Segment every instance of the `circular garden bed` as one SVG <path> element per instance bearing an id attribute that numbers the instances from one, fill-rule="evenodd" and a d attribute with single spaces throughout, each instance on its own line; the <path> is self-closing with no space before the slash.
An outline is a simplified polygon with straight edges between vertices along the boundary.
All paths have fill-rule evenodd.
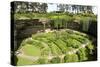
<path id="1" fill-rule="evenodd" d="M 17 55 L 18 59 L 18 63 L 17 63 L 18 65 L 33 64 L 38 64 L 53 63 L 58 63 L 73 62 L 77 62 L 89 60 L 90 56 L 94 53 L 92 52 L 94 49 L 94 45 L 92 44 L 92 40 L 90 40 L 90 36 L 88 36 L 88 35 L 77 31 L 66 29 L 67 30 L 62 30 L 56 31 L 54 30 L 47 33 L 43 33 L 43 32 L 41 33 L 33 34 L 31 37 L 24 40 L 23 41 L 21 44 L 21 45 L 18 50 L 19 52 L 20 50 L 20 54 Z M 27 60 L 29 61 L 24 61 Z"/>

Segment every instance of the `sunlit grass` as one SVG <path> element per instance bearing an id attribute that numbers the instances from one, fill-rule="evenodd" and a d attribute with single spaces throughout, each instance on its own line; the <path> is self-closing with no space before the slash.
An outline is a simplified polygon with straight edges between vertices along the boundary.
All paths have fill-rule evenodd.
<path id="1" fill-rule="evenodd" d="M 17 57 L 18 59 L 17 65 L 19 66 L 20 64 L 20 66 L 23 65 L 29 65 L 33 64 L 33 61 L 30 60 L 25 58 L 19 57 Z"/>
<path id="2" fill-rule="evenodd" d="M 39 49 L 33 45 L 26 44 L 26 45 L 21 48 L 26 55 L 33 56 L 40 56 L 41 54 L 41 53 L 40 49 Z"/>

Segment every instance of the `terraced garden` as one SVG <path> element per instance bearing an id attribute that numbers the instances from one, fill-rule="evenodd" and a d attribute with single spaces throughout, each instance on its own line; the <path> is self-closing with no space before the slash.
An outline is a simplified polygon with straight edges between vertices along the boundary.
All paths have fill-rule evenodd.
<path id="1" fill-rule="evenodd" d="M 17 50 L 16 54 L 18 58 L 18 60 L 17 65 L 38 64 L 43 64 L 47 63 L 45 64 L 54 63 L 59 63 L 74 62 L 78 62 L 85 61 L 89 60 L 89 59 L 93 53 L 92 51 L 94 50 L 94 45 L 92 44 L 92 40 L 90 40 L 90 36 L 89 36 L 86 34 L 76 31 L 68 29 L 62 29 L 58 31 L 57 30 L 53 30 L 48 32 L 43 32 L 35 34 L 34 34 L 30 37 L 25 39 L 21 44 L 21 45 L 18 50 Z M 18 52 L 20 53 L 17 54 L 17 52 Z"/>

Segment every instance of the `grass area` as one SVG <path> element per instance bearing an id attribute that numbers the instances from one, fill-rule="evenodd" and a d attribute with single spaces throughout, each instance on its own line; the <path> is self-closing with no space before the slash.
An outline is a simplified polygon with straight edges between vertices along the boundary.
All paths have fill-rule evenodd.
<path id="1" fill-rule="evenodd" d="M 41 53 L 40 49 L 39 49 L 33 45 L 26 44 L 26 45 L 21 48 L 26 55 L 33 56 L 40 56 L 41 54 Z"/>
<path id="2" fill-rule="evenodd" d="M 86 35 L 85 36 L 80 33 L 81 35 L 74 33 L 71 32 L 57 31 L 57 33 L 55 32 L 43 33 L 39 33 L 31 36 L 33 37 L 31 38 L 26 39 L 26 41 L 23 41 L 22 44 L 23 45 L 21 49 L 25 52 L 25 54 L 33 56 L 40 56 L 42 52 L 43 55 L 47 55 L 51 52 L 52 55 L 58 55 L 64 53 L 66 53 L 66 51 L 70 51 L 72 49 L 76 49 L 80 47 L 81 45 L 82 44 L 88 41 L 89 41 L 88 38 L 89 37 L 85 37 Z"/>
<path id="3" fill-rule="evenodd" d="M 18 59 L 17 65 L 30 65 L 34 63 L 32 61 L 21 57 L 17 57 Z"/>
<path id="4" fill-rule="evenodd" d="M 32 64 L 44 64 L 44 63 L 52 63 L 55 62 L 56 63 L 57 62 L 58 63 L 59 60 L 58 60 L 59 58 L 56 58 L 56 59 L 54 58 L 54 59 L 48 61 L 48 58 L 49 56 L 54 56 L 56 57 L 60 55 L 65 55 L 65 56 L 62 62 L 78 62 L 78 61 L 84 61 L 84 57 L 87 58 L 87 59 L 85 59 L 85 60 L 88 60 L 88 57 L 85 54 L 89 55 L 91 50 L 92 51 L 94 48 L 93 48 L 93 45 L 91 44 L 87 46 L 88 48 L 85 48 L 85 49 L 88 49 L 88 52 L 84 50 L 84 48 L 78 51 L 79 52 L 71 55 L 68 55 L 66 56 L 67 52 L 69 52 L 79 48 L 82 46 L 82 44 L 84 44 L 87 43 L 88 41 L 89 43 L 92 42 L 89 40 L 88 35 L 79 32 L 74 32 L 70 30 L 70 31 L 66 30 L 65 31 L 54 31 L 54 32 L 48 32 L 48 33 L 38 33 L 38 34 L 34 34 L 32 35 L 33 36 L 24 40 L 21 45 L 20 50 L 22 50 L 22 52 L 24 52 L 25 55 L 36 57 L 37 56 L 41 58 L 37 60 L 36 62 L 33 62 L 33 63 L 30 61 L 23 58 L 18 57 L 19 60 L 18 62 L 19 65 L 22 65 L 23 64 L 25 65 L 25 64 L 31 64 L 32 63 Z M 45 58 L 46 61 L 43 60 Z M 79 60 L 78 58 L 80 58 Z M 29 61 L 28 63 L 27 61 Z M 52 62 L 49 62 L 52 61 Z M 81 52 L 83 52 L 81 53 Z M 76 56 L 74 57 L 74 56 Z M 24 61 L 25 60 L 25 61 Z"/>
<path id="5" fill-rule="evenodd" d="M 27 19 L 33 19 L 46 18 L 55 20 L 59 18 L 59 19 L 63 19 L 67 21 L 76 19 L 79 20 L 83 19 L 84 20 L 88 17 L 90 17 L 94 20 L 96 20 L 97 16 L 92 14 L 87 15 L 89 14 L 72 14 L 72 15 L 64 13 L 58 13 L 60 14 L 54 13 L 45 13 L 47 14 L 42 13 L 44 14 L 40 13 L 42 14 L 36 13 L 20 13 L 22 14 L 18 13 L 14 13 L 16 14 L 14 15 L 16 20 Z"/>

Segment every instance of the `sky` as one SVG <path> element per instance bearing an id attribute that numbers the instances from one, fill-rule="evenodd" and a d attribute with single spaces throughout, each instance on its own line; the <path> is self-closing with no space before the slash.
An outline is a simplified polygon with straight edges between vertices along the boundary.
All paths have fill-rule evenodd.
<path id="1" fill-rule="evenodd" d="M 57 5 L 55 4 L 48 4 L 48 7 L 47 12 L 56 11 L 57 9 Z"/>
<path id="2" fill-rule="evenodd" d="M 57 11 L 57 4 L 48 4 L 48 7 L 47 12 L 56 11 Z M 93 13 L 96 14 L 97 14 L 97 7 L 94 6 L 93 9 Z"/>
<path id="3" fill-rule="evenodd" d="M 96 14 L 98 13 L 98 11 L 97 7 L 93 7 L 93 13 Z"/>

